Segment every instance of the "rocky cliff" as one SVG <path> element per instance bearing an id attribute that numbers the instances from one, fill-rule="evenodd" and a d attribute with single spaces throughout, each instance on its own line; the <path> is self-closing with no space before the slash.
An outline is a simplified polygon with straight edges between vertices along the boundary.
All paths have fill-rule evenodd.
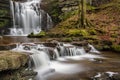
<path id="1" fill-rule="evenodd" d="M 41 8 L 42 8 L 51 15 L 52 18 L 54 23 L 56 24 L 60 22 L 65 20 L 71 16 L 72 16 L 77 13 L 79 2 L 79 0 L 43 0 L 41 4 Z M 93 6 L 101 6 L 99 5 L 107 3 L 113 0 L 91 0 L 91 3 L 90 0 L 87 0 L 88 4 L 89 6 L 89 4 Z"/>

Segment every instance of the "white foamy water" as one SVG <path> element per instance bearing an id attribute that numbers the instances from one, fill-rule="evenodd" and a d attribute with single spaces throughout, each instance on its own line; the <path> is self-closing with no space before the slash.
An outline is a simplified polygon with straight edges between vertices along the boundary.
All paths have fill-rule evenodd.
<path id="1" fill-rule="evenodd" d="M 77 73 L 88 70 L 83 66 L 79 64 L 75 63 L 76 64 L 69 63 L 65 63 L 66 61 L 70 61 L 70 60 L 74 61 L 83 60 L 88 60 L 90 61 L 91 59 L 98 58 L 104 58 L 98 55 L 95 55 L 87 53 L 85 51 L 83 47 L 77 47 L 73 45 L 69 44 L 64 44 L 64 42 L 62 46 L 62 44 L 57 46 L 54 48 L 47 47 L 42 44 L 26 43 L 20 43 L 22 44 L 17 44 L 16 48 L 14 49 L 13 50 L 13 51 L 24 52 L 25 52 L 30 55 L 30 57 L 34 64 L 33 63 L 34 67 L 33 66 L 35 72 L 36 70 L 38 73 L 37 77 L 36 75 L 36 80 L 45 80 L 48 75 L 51 74 L 59 73 L 64 74 L 73 74 Z M 53 57 L 56 56 L 55 60 L 50 60 L 50 57 Z M 29 67 L 30 68 L 31 66 L 31 62 Z M 49 55 L 52 54 L 54 55 Z"/>

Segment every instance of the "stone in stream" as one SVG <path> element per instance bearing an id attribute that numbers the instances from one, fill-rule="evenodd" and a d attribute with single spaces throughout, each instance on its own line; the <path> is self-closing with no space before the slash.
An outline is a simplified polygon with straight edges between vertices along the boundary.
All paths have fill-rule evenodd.
<path id="1" fill-rule="evenodd" d="M 103 73 L 99 73 L 95 76 L 91 79 L 93 80 L 120 80 L 120 73 L 114 72 L 107 72 Z"/>
<path id="2" fill-rule="evenodd" d="M 25 54 L 17 52 L 9 51 L 0 51 L 0 71 L 6 70 L 10 70 L 17 69 L 23 66 L 27 63 L 29 56 Z"/>
<path id="3" fill-rule="evenodd" d="M 23 77 L 30 76 L 36 76 L 37 74 L 37 72 L 35 72 L 32 70 L 27 70 L 21 73 L 22 78 Z"/>

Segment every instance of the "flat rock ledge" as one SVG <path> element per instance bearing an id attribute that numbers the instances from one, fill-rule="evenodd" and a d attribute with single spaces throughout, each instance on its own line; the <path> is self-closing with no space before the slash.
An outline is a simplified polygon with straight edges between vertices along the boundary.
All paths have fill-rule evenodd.
<path id="1" fill-rule="evenodd" d="M 12 70 L 17 69 L 25 65 L 27 62 L 29 58 L 29 56 L 23 53 L 10 51 L 0 51 L 0 71 L 8 70 Z"/>

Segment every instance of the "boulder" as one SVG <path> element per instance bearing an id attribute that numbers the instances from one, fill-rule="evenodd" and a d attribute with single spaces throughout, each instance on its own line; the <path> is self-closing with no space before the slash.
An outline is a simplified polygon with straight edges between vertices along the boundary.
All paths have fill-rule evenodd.
<path id="1" fill-rule="evenodd" d="M 29 58 L 29 56 L 25 54 L 17 52 L 9 51 L 0 51 L 0 71 L 6 70 L 10 70 L 17 69 L 25 65 L 27 62 Z"/>

